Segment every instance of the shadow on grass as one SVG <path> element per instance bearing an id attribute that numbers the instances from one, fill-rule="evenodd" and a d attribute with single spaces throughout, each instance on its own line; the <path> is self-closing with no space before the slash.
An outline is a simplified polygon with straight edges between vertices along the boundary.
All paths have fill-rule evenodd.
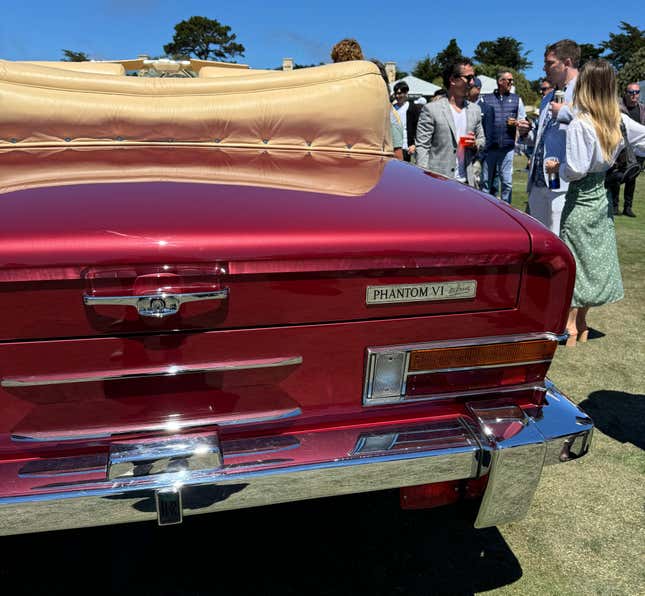
<path id="1" fill-rule="evenodd" d="M 81 586 L 86 573 L 103 583 L 104 591 L 119 594 L 185 594 L 322 595 L 471 594 L 512 584 L 522 576 L 520 565 L 497 529 L 473 530 L 472 525 L 476 508 L 469 504 L 424 511 L 401 511 L 398 506 L 398 490 L 310 501 L 186 518 L 183 525 L 163 528 L 147 523 L 5 538 L 0 541 L 4 553 L 0 573 L 9 584 L 13 578 L 21 582 L 21 588 L 30 593 L 70 593 L 71 570 L 75 584 Z M 33 561 L 25 552 L 47 553 L 39 558 L 37 575 L 32 572 Z"/>
<path id="2" fill-rule="evenodd" d="M 593 392 L 583 401 L 579 405 L 586 413 L 590 415 L 598 429 L 605 434 L 623 443 L 630 443 L 645 450 L 645 394 L 632 394 L 618 391 L 602 390 Z"/>
<path id="3" fill-rule="evenodd" d="M 591 341 L 592 340 L 599 339 L 603 337 L 605 337 L 605 333 L 599 330 L 589 327 L 588 339 Z"/>
<path id="4" fill-rule="evenodd" d="M 590 327 L 589 326 L 588 340 L 590 341 L 598 339 L 605 337 L 605 333 L 597 329 Z M 558 345 L 566 345 L 566 340 L 561 340 Z"/>

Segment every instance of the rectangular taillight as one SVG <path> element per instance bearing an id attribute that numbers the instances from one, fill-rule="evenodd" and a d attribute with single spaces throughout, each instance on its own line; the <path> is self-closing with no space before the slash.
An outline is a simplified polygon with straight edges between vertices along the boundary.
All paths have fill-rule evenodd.
<path id="1" fill-rule="evenodd" d="M 557 346 L 558 338 L 552 333 L 521 336 L 493 337 L 388 347 L 368 348 L 366 374 L 363 400 L 365 405 L 375 405 L 428 398 L 501 387 L 509 387 L 541 382 L 545 376 Z"/>

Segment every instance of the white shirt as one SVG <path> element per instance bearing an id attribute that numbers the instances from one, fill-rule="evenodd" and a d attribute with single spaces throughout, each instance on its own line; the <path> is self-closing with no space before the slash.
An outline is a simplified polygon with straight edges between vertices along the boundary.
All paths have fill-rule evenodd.
<path id="1" fill-rule="evenodd" d="M 458 112 L 451 104 L 451 109 L 456 133 L 457 141 L 467 134 L 467 116 L 465 107 Z M 455 178 L 461 182 L 465 182 L 467 178 L 465 163 L 465 147 L 458 142 L 456 155 Z"/>
<path id="2" fill-rule="evenodd" d="M 407 101 L 401 106 L 397 105 L 399 104 L 393 103 L 394 107 L 398 114 L 402 125 L 405 132 L 407 129 L 407 113 L 409 106 L 409 102 Z M 406 149 L 407 147 L 407 137 L 406 139 Z"/>
<path id="3" fill-rule="evenodd" d="M 622 137 L 609 162 L 605 159 L 594 127 L 590 120 L 576 116 L 569 124 L 566 135 L 566 162 L 561 165 L 560 174 L 567 181 L 579 180 L 589 173 L 603 172 L 609 169 L 624 146 L 624 141 Z M 627 138 L 636 155 L 645 157 L 645 126 L 634 121 L 626 115 L 622 114 L 621 117 L 627 132 Z"/>

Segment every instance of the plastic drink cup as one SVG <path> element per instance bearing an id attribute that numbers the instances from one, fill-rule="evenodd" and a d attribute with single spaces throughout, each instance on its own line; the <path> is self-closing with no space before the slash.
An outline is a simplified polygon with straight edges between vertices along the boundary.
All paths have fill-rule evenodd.
<path id="1" fill-rule="evenodd" d="M 468 136 L 461 136 L 458 141 L 459 145 L 460 146 L 466 148 L 473 147 L 474 145 L 474 141 Z"/>

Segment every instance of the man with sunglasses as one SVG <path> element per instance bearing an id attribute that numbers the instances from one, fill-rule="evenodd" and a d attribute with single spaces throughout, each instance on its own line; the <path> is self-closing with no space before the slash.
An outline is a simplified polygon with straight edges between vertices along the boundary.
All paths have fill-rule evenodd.
<path id="1" fill-rule="evenodd" d="M 625 92 L 619 103 L 621 112 L 627 115 L 632 119 L 640 124 L 645 124 L 645 106 L 640 101 L 640 88 L 637 82 L 627 84 Z M 625 183 L 624 194 L 624 202 L 623 215 L 630 217 L 637 217 L 632 209 L 636 180 L 635 178 Z M 619 200 L 620 184 L 607 179 L 606 184 L 610 199 L 613 204 L 613 209 L 614 215 L 619 215 Z M 638 160 L 642 167 L 643 162 L 643 158 L 637 157 Z"/>
<path id="2" fill-rule="evenodd" d="M 498 173 L 501 183 L 501 199 L 510 204 L 512 200 L 512 187 L 513 159 L 518 127 L 528 130 L 530 125 L 526 118 L 526 113 L 524 105 L 519 95 L 511 92 L 514 83 L 513 74 L 507 71 L 499 71 L 497 78 L 498 88 L 494 93 L 482 95 L 483 101 L 494 109 L 494 122 L 492 134 L 486 141 L 486 155 L 482 165 L 482 176 L 481 187 L 484 192 L 491 192 L 493 180 Z"/>
<path id="3" fill-rule="evenodd" d="M 421 112 L 418 123 L 416 138 L 417 165 L 450 178 L 454 178 L 471 186 L 476 187 L 475 174 L 473 164 L 476 154 L 485 146 L 485 138 L 482 126 L 482 113 L 477 105 L 466 100 L 475 80 L 473 63 L 467 58 L 460 57 L 446 67 L 442 74 L 447 95 L 425 105 Z"/>
<path id="4" fill-rule="evenodd" d="M 544 79 L 544 80 L 540 81 L 539 89 L 541 97 L 543 98 L 547 96 L 553 89 L 553 86 L 548 80 Z"/>
<path id="5" fill-rule="evenodd" d="M 416 130 L 419 116 L 422 106 L 412 102 L 408 99 L 409 87 L 405 81 L 400 81 L 395 84 L 393 89 L 395 100 L 393 106 L 397 112 L 404 129 L 404 139 L 403 156 L 405 161 L 410 161 L 411 156 L 415 154 L 415 142 Z"/>

